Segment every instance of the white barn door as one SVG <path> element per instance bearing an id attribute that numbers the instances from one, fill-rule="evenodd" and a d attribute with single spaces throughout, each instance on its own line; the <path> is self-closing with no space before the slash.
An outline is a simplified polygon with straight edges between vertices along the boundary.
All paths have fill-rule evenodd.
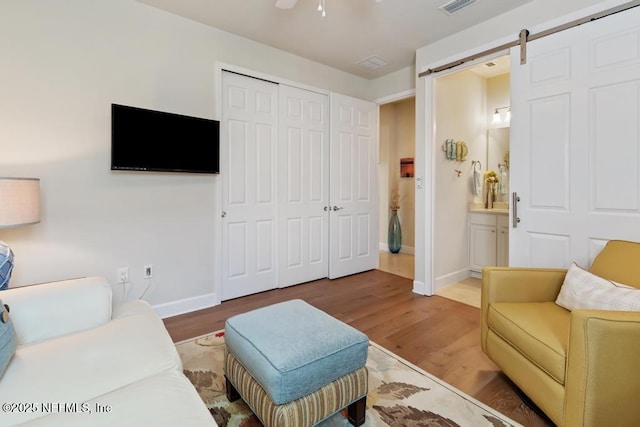
<path id="1" fill-rule="evenodd" d="M 328 95 L 280 84 L 279 89 L 279 161 L 278 170 L 279 178 L 278 231 L 279 253 L 279 288 L 327 277 L 328 272 L 329 202 L 329 106 Z"/>
<path id="2" fill-rule="evenodd" d="M 222 209 L 224 213 L 222 220 L 222 266 L 221 301 L 271 289 L 277 288 L 277 162 L 278 85 L 224 71 L 222 75 L 222 94 L 221 153 Z"/>
<path id="3" fill-rule="evenodd" d="M 623 12 L 528 43 L 526 65 L 520 65 L 519 47 L 512 50 L 511 81 L 511 189 L 521 197 L 516 209 L 520 222 L 510 232 L 510 266 L 537 266 L 567 268 L 573 260 L 586 268 L 609 239 L 640 240 L 640 7 Z"/>
<path id="4" fill-rule="evenodd" d="M 377 104 L 337 94 L 331 94 L 331 135 L 330 196 L 331 200 L 330 223 L 330 254 L 329 275 L 331 279 L 377 268 L 378 264 L 378 187 L 377 179 L 378 147 Z"/>

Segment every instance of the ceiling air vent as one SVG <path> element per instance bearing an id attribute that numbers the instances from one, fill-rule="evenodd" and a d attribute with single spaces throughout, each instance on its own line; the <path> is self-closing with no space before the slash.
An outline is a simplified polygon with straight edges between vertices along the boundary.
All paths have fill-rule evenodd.
<path id="1" fill-rule="evenodd" d="M 377 56 L 371 56 L 357 63 L 360 66 L 370 70 L 375 70 L 384 66 L 390 64 L 390 62 Z"/>
<path id="2" fill-rule="evenodd" d="M 439 7 L 440 10 L 449 15 L 450 15 L 468 6 L 469 6 L 478 1 L 479 0 L 453 0 Z"/>

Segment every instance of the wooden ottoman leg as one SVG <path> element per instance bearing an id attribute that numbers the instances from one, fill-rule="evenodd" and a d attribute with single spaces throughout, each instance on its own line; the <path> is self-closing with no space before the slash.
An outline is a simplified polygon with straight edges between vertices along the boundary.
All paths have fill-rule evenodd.
<path id="1" fill-rule="evenodd" d="M 361 398 L 348 406 L 348 420 L 353 426 L 358 427 L 364 424 L 365 420 L 366 402 L 366 395 Z"/>
<path id="2" fill-rule="evenodd" d="M 240 395 L 234 386 L 225 375 L 226 385 L 226 395 L 229 402 L 232 402 L 237 400 L 241 397 Z"/>

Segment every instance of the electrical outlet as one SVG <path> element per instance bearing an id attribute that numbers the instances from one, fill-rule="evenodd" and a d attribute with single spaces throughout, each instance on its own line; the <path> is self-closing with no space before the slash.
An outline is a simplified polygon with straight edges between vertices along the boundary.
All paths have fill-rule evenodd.
<path id="1" fill-rule="evenodd" d="M 123 283 L 128 283 L 129 281 L 129 268 L 127 267 L 119 267 L 117 271 L 117 275 L 118 283 L 122 284 Z"/>
<path id="2" fill-rule="evenodd" d="M 152 264 L 148 264 L 144 266 L 144 272 L 143 274 L 144 278 L 152 278 L 153 276 L 153 266 Z"/>

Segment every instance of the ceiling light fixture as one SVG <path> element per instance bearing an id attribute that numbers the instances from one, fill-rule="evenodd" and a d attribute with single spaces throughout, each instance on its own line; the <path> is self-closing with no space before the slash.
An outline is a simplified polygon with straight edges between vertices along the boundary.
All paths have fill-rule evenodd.
<path id="1" fill-rule="evenodd" d="M 292 9 L 298 2 L 298 0 L 276 0 L 275 6 L 280 9 Z M 325 0 L 318 0 L 317 12 L 320 12 L 323 17 L 326 17 L 326 11 Z M 375 0 L 379 4 L 384 0 Z M 475 0 L 463 0 L 466 1 L 477 1 Z"/>
<path id="2" fill-rule="evenodd" d="M 493 117 L 492 123 L 495 124 L 500 122 L 501 120 L 500 114 L 498 110 L 499 109 L 495 109 L 495 111 Z"/>
<path id="3" fill-rule="evenodd" d="M 510 121 L 511 115 L 510 110 L 510 106 L 504 106 L 506 107 L 501 107 L 495 108 L 494 114 L 493 115 L 492 124 L 502 123 L 500 122 L 509 123 Z M 504 113 L 504 120 L 499 110 L 506 110 L 504 109 L 508 110 Z"/>

